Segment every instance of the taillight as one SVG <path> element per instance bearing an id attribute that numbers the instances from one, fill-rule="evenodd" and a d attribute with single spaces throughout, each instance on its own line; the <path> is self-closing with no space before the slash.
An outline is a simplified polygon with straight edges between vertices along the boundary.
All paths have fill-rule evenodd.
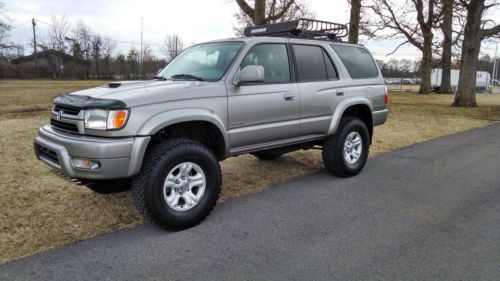
<path id="1" fill-rule="evenodd" d="M 385 101 L 386 106 L 388 103 L 388 89 L 386 84 L 384 87 Z"/>

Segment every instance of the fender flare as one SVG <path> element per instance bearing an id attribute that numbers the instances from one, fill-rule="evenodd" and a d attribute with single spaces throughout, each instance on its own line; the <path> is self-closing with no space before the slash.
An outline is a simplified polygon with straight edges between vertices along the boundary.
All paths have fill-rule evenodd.
<path id="1" fill-rule="evenodd" d="M 223 121 L 212 110 L 201 108 L 185 108 L 183 109 L 176 109 L 162 112 L 152 117 L 145 122 L 138 132 L 139 135 L 146 135 L 150 136 L 155 134 L 165 127 L 179 123 L 193 121 L 206 121 L 216 126 L 224 139 L 225 154 L 229 151 L 229 138 Z"/>
<path id="2" fill-rule="evenodd" d="M 365 97 L 361 96 L 357 96 L 355 97 L 351 97 L 344 99 L 338 104 L 334 113 L 328 130 L 327 135 L 333 135 L 336 131 L 340 123 L 340 121 L 344 113 L 347 109 L 348 108 L 354 105 L 365 105 L 369 107 L 371 113 L 373 110 L 370 101 Z"/>

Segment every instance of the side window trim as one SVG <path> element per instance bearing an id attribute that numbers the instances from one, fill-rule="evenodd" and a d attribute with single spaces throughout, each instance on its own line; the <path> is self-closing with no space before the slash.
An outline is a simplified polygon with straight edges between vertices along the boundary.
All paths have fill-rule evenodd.
<path id="1" fill-rule="evenodd" d="M 335 71 L 336 77 L 337 78 L 332 78 L 328 77 L 328 70 L 327 73 L 327 79 L 331 81 L 335 81 L 340 80 L 339 76 L 339 72 L 337 67 L 330 55 L 325 48 L 321 48 L 323 49 L 323 53 L 324 57 L 326 54 L 326 58 L 324 59 L 328 59 L 331 63 Z M 325 67 L 327 67 L 326 64 L 326 60 L 325 63 Z"/>
<path id="2" fill-rule="evenodd" d="M 290 49 L 292 50 L 293 54 L 293 63 L 295 66 L 295 72 L 296 76 L 295 77 L 296 81 L 300 83 L 319 82 L 332 81 L 336 81 L 340 80 L 340 78 L 338 68 L 332 59 L 330 55 L 326 49 L 321 45 L 312 44 L 298 43 L 290 43 Z M 325 79 L 323 80 L 301 80 L 298 72 L 297 59 L 293 45 L 317 47 L 321 49 L 322 51 L 323 58 L 326 75 Z M 337 75 L 337 78 L 329 78 L 325 59 L 324 55 L 326 54 L 328 59 L 329 59 L 333 66 Z"/>
<path id="3" fill-rule="evenodd" d="M 288 64 L 290 79 L 289 81 L 269 82 L 257 83 L 259 84 L 241 85 L 244 86 L 257 86 L 261 85 L 282 84 L 286 84 L 295 83 L 296 76 L 294 72 L 292 72 L 293 68 L 292 69 L 291 52 L 291 48 L 287 45 L 290 45 L 286 42 L 260 42 L 258 43 L 253 45 L 243 54 L 242 59 L 238 67 L 241 71 L 241 66 L 243 63 L 246 57 L 253 48 L 260 45 L 284 45 L 287 52 Z"/>

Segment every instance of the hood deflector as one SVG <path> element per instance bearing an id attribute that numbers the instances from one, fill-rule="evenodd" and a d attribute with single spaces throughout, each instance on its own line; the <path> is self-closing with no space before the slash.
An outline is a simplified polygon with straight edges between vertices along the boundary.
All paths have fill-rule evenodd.
<path id="1" fill-rule="evenodd" d="M 61 105 L 83 109 L 123 109 L 127 107 L 125 103 L 119 100 L 109 99 L 95 98 L 87 96 L 83 96 L 67 94 L 61 94 L 54 99 L 54 105 Z"/>
<path id="2" fill-rule="evenodd" d="M 112 82 L 107 84 L 109 88 L 117 88 L 121 86 L 122 84 L 120 83 Z"/>

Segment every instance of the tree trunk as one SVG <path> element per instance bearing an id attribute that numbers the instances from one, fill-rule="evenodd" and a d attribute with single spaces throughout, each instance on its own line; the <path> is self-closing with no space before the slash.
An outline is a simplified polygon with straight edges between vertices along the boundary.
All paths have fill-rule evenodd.
<path id="1" fill-rule="evenodd" d="M 255 25 L 261 25 L 266 23 L 265 20 L 266 17 L 265 12 L 265 0 L 255 0 L 254 13 L 254 15 L 253 20 Z"/>
<path id="2" fill-rule="evenodd" d="M 477 107 L 475 92 L 476 92 L 476 77 L 478 57 L 480 51 L 480 47 L 482 39 L 481 34 L 481 18 L 485 0 L 472 0 L 467 7 L 467 19 L 464 31 L 464 36 L 461 59 L 461 66 L 459 78 L 458 89 L 452 106 L 461 107 Z"/>
<path id="3" fill-rule="evenodd" d="M 432 32 L 430 28 L 423 32 L 424 36 L 423 48 L 422 55 L 422 61 L 421 82 L 419 90 L 419 94 L 427 94 L 430 92 L 431 84 L 432 60 L 432 43 L 433 37 Z"/>
<path id="4" fill-rule="evenodd" d="M 350 16 L 349 29 L 348 42 L 351 43 L 356 44 L 358 43 L 359 29 L 360 18 L 361 6 L 361 0 L 351 0 L 351 9 Z"/>
<path id="5" fill-rule="evenodd" d="M 451 71 L 452 49 L 452 31 L 453 11 L 453 0 L 443 0 L 443 13 L 444 19 L 441 27 L 444 37 L 443 41 L 442 64 L 442 76 L 440 88 L 439 93 L 447 94 L 452 93 L 451 84 Z"/>

